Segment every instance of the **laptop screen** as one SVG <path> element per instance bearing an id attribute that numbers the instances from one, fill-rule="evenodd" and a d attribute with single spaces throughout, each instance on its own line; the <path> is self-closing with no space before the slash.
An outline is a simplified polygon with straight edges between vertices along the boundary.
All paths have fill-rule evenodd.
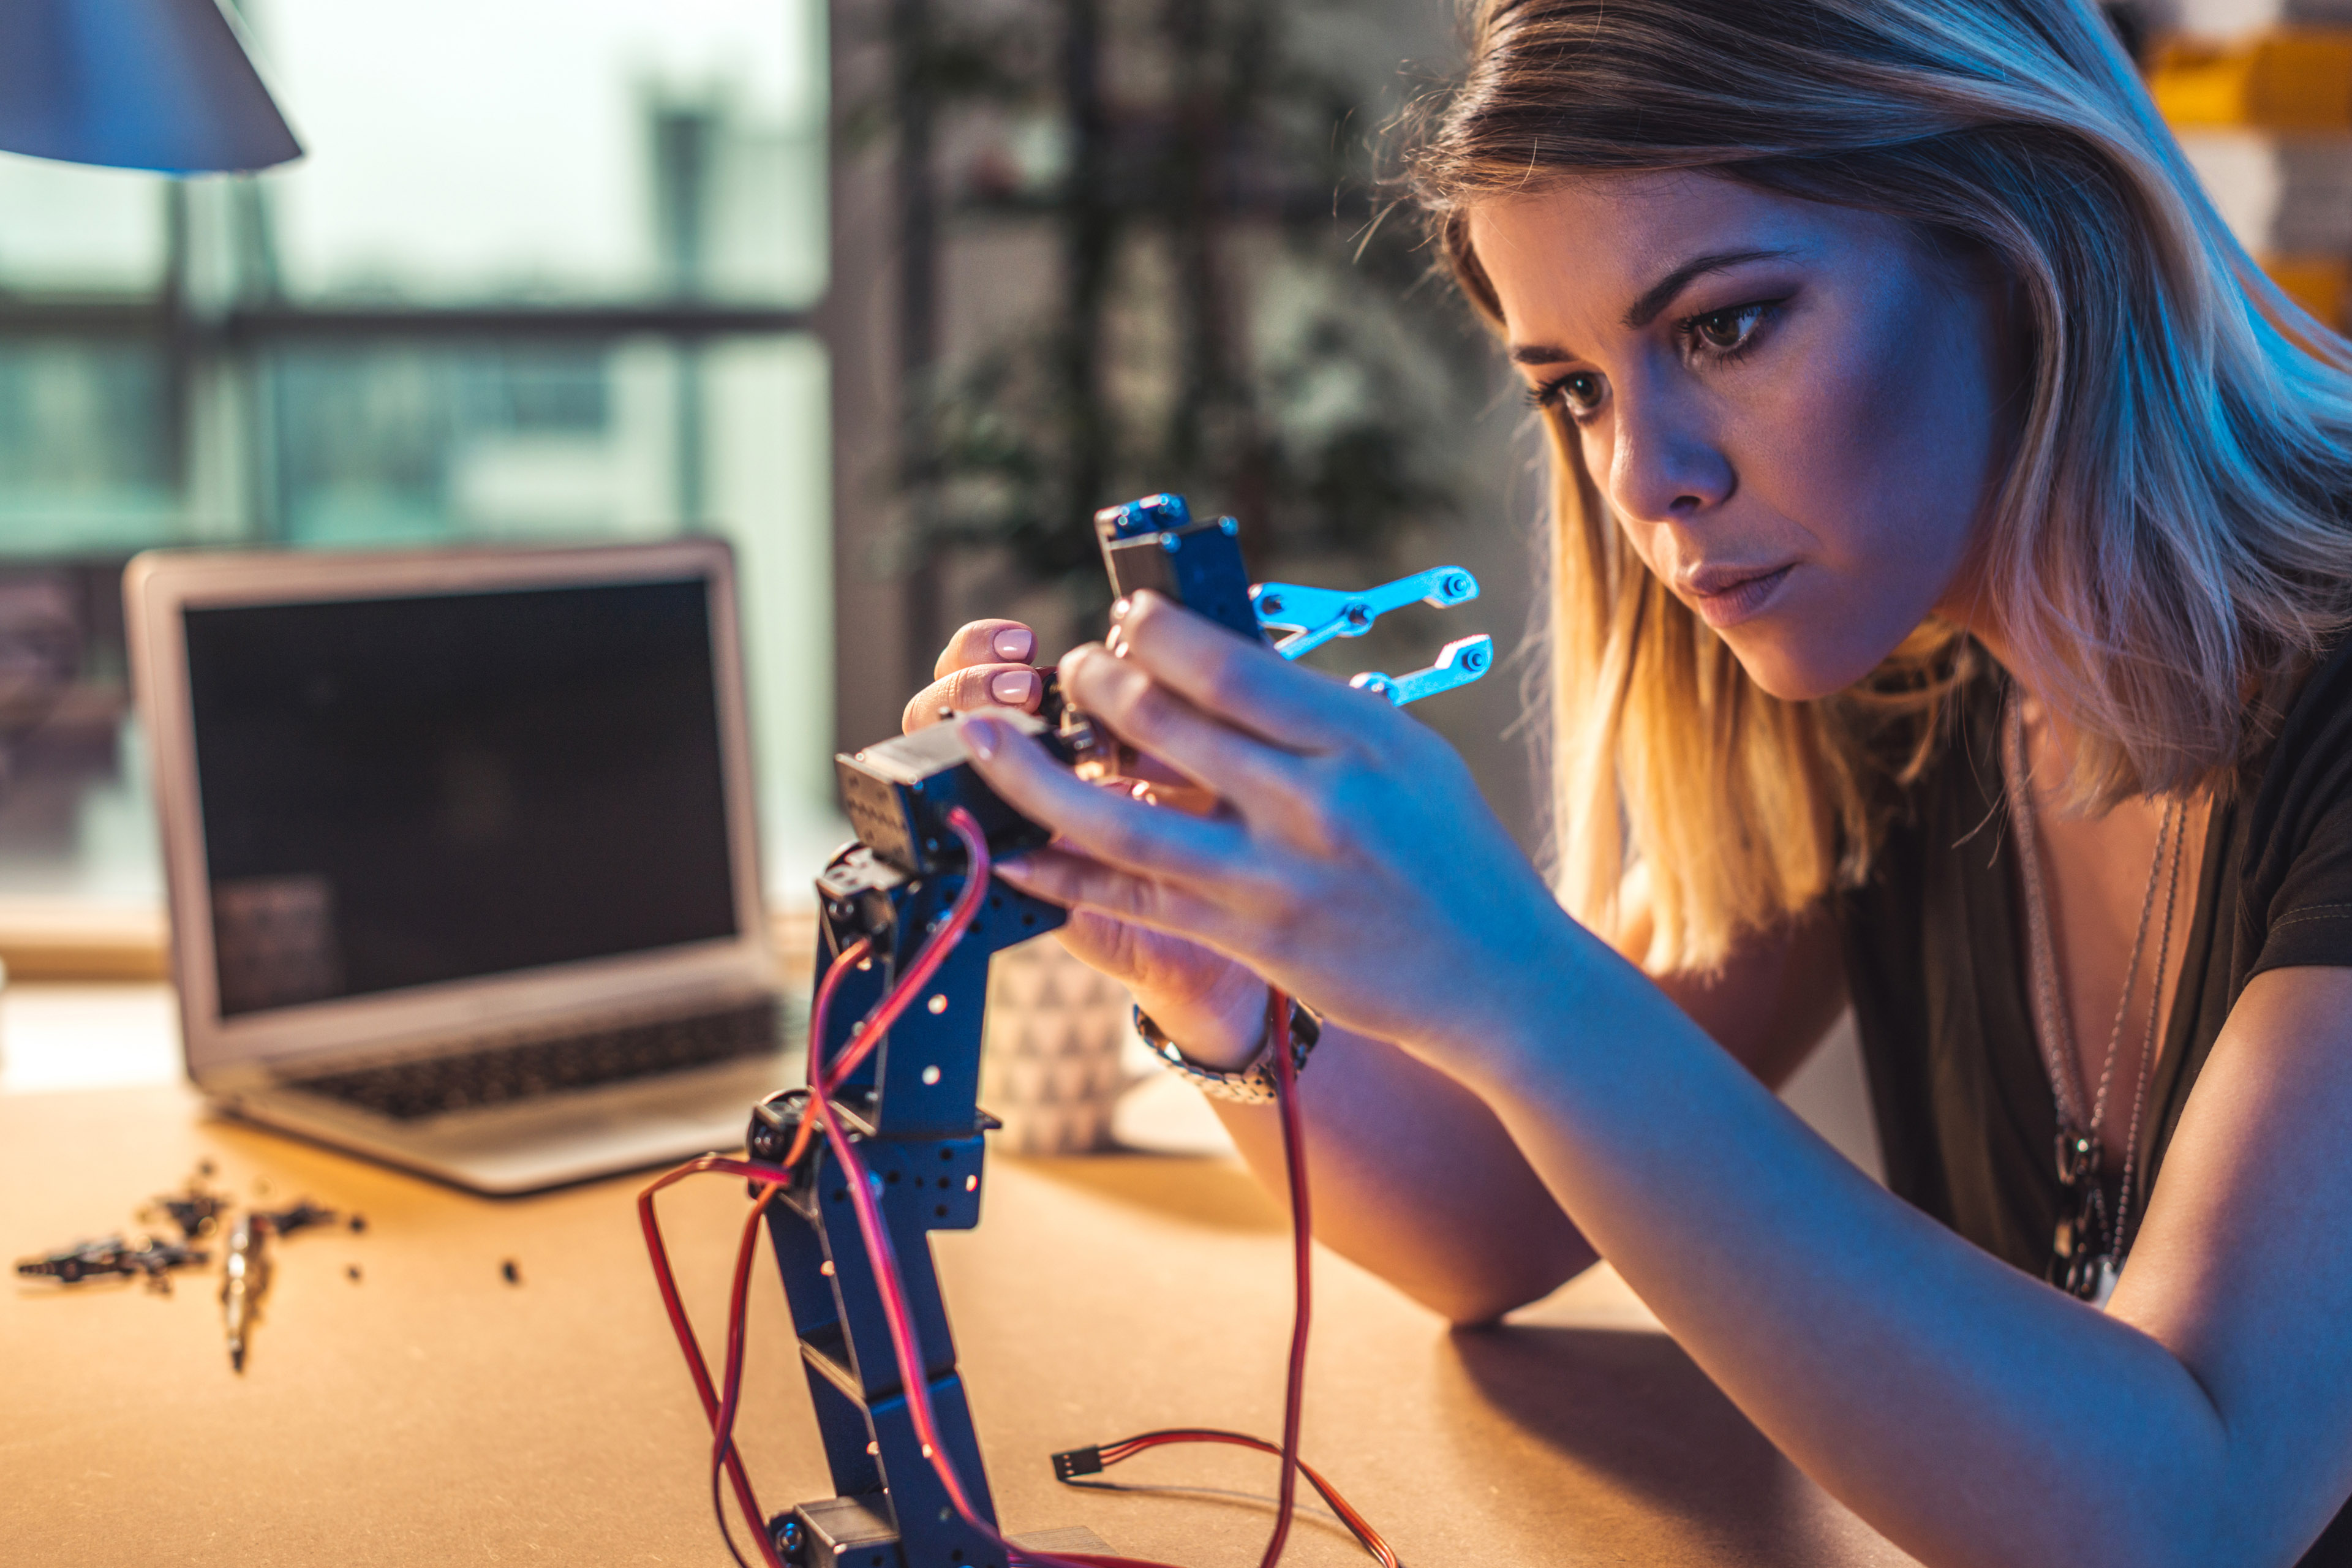
<path id="1" fill-rule="evenodd" d="M 189 607 L 184 621 L 198 787 L 223 1016 L 736 937 L 738 928 L 707 580 L 687 580 L 238 607 Z"/>

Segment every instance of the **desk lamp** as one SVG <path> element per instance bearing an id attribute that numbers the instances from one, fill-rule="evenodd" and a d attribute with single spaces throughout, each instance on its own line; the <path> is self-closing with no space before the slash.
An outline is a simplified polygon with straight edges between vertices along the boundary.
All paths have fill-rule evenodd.
<path id="1" fill-rule="evenodd" d="M 63 162 L 187 174 L 255 170 L 293 160 L 303 151 L 248 58 L 236 26 L 216 0 L 0 0 L 0 150 Z"/>

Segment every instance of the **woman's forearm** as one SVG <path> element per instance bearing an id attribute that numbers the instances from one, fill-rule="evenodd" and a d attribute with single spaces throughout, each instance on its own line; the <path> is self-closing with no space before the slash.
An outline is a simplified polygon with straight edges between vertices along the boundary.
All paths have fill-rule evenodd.
<path id="1" fill-rule="evenodd" d="M 1720 1050 L 1639 973 L 1581 932 L 1568 931 L 1548 970 L 1521 991 L 1516 1038 L 1486 1031 L 1414 1047 L 1454 1068 L 1489 1103 L 1562 1205 L 1703 1368 L 1807 1472 L 1906 1550 L 1938 1563 L 2202 1562 L 2231 1469 L 2225 1425 L 2189 1370 L 2152 1338 L 2011 1268 L 1871 1184 Z"/>
<path id="2" fill-rule="evenodd" d="M 1308 1069 L 1300 1079 L 1316 1233 L 1321 1241 L 1458 1324 L 1483 1323 L 1548 1292 L 1596 1260 L 1593 1254 L 1487 1105 L 1463 1085 L 1391 1044 L 1328 1025 Z M 1278 1194 L 1286 1185 L 1279 1127 L 1274 1108 L 1213 1102 L 1252 1171 Z"/>

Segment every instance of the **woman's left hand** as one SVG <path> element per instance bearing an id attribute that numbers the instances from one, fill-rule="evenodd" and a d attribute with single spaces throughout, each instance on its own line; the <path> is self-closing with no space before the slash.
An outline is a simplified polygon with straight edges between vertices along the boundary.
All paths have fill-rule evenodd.
<path id="1" fill-rule="evenodd" d="M 1116 609 L 1110 642 L 1075 648 L 1060 664 L 1063 691 L 1097 723 L 1214 793 L 1223 805 L 1207 817 L 1167 810 L 1082 782 L 1033 742 L 983 715 L 964 720 L 964 735 L 982 777 L 1013 806 L 1056 832 L 1055 845 L 1003 867 L 1007 881 L 1046 899 L 1195 939 L 1244 963 L 1345 1026 L 1423 1051 L 1475 1045 L 1504 1014 L 1527 1005 L 1526 968 L 1558 954 L 1570 922 L 1481 797 L 1463 761 L 1440 737 L 1380 697 L 1301 668 L 1148 592 Z"/>

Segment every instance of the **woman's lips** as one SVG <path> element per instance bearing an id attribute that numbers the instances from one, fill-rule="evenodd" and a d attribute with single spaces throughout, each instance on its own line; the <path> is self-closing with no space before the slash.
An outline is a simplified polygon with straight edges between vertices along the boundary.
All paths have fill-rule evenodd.
<path id="1" fill-rule="evenodd" d="M 1793 569 L 1792 563 L 1749 576 L 1719 580 L 1706 591 L 1692 584 L 1689 590 L 1696 608 L 1709 626 L 1718 630 L 1752 617 L 1764 609 Z"/>

